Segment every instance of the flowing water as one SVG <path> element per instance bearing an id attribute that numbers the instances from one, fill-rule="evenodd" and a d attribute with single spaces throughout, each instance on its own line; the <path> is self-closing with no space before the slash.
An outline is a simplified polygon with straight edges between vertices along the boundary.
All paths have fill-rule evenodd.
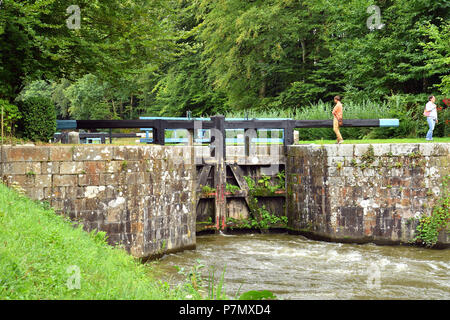
<path id="1" fill-rule="evenodd" d="M 164 256 L 154 267 L 163 271 L 165 280 L 175 284 L 186 278 L 178 274 L 175 266 L 183 267 L 188 270 L 200 262 L 204 265 L 202 274 L 207 276 L 209 268 L 214 268 L 216 276 L 220 276 L 225 267 L 225 289 L 228 296 L 233 297 L 239 292 L 251 290 L 270 290 L 280 299 L 450 299 L 450 250 L 434 250 L 422 248 L 399 246 L 379 246 L 371 244 L 363 245 L 332 243 L 309 240 L 304 237 L 284 234 L 253 234 L 249 235 L 218 235 L 197 237 L 197 249 Z"/>

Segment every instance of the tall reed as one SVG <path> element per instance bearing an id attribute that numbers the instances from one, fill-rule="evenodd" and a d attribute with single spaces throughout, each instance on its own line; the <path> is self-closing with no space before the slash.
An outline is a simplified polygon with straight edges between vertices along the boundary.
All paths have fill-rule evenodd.
<path id="1" fill-rule="evenodd" d="M 332 115 L 331 112 L 333 108 L 332 104 L 319 101 L 318 103 L 295 109 L 290 108 L 284 109 L 246 110 L 232 111 L 225 114 L 226 118 L 278 118 L 287 118 L 299 120 L 319 120 L 332 119 Z M 372 119 L 385 118 L 389 116 L 390 111 L 389 102 L 381 102 L 364 101 L 360 103 L 349 102 L 344 104 L 344 118 L 349 119 Z"/>

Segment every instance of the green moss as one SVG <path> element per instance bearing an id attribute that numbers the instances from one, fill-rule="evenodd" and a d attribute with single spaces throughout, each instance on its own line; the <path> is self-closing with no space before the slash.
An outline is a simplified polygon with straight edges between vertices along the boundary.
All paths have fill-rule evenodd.
<path id="1" fill-rule="evenodd" d="M 26 176 L 31 177 L 36 175 L 36 173 L 35 172 L 31 170 L 31 171 L 26 172 Z"/>

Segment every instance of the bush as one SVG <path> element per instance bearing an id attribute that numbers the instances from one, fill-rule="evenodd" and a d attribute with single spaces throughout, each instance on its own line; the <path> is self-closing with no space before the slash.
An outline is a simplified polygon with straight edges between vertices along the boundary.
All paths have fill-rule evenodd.
<path id="1" fill-rule="evenodd" d="M 400 137 L 404 137 L 425 138 L 428 128 L 426 117 L 423 116 L 423 111 L 428 100 L 429 94 L 410 95 L 406 94 L 400 95 L 401 94 L 388 97 L 389 103 L 391 106 L 391 114 L 393 118 L 397 118 L 400 120 L 400 124 L 399 128 L 389 128 L 389 130 L 385 130 L 387 137 L 381 137 L 379 138 Z M 438 115 L 439 122 L 436 126 L 433 135 L 435 137 L 443 137 L 448 136 L 445 119 L 448 119 L 449 110 L 442 108 L 445 106 L 443 102 L 444 97 L 442 96 L 436 95 L 436 103 L 439 110 Z"/>
<path id="2" fill-rule="evenodd" d="M 14 130 L 17 126 L 17 122 L 21 117 L 21 115 L 17 106 L 15 105 L 10 104 L 7 100 L 0 99 L 0 111 L 3 107 L 3 119 L 4 133 L 10 135 L 14 134 Z"/>
<path id="3" fill-rule="evenodd" d="M 23 101 L 22 100 L 20 107 L 22 115 L 22 127 L 24 138 L 34 141 L 47 141 L 52 138 L 56 130 L 56 115 L 55 108 L 52 102 L 49 98 L 41 97 L 31 97 Z"/>

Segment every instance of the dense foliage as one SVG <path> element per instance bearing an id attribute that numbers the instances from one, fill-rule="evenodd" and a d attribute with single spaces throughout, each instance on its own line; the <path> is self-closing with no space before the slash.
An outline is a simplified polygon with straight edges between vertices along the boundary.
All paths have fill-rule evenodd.
<path id="1" fill-rule="evenodd" d="M 420 114 L 429 94 L 437 95 L 439 106 L 444 107 L 442 100 L 450 96 L 450 3 L 446 0 L 350 0 L 265 0 L 244 1 L 238 0 L 142 0 L 128 1 L 110 0 L 78 1 L 80 12 L 80 29 L 70 29 L 68 25 L 73 13 L 67 11 L 72 1 L 56 0 L 14 1 L 4 0 L 0 6 L 0 97 L 11 102 L 35 95 L 43 95 L 52 99 L 60 119 L 126 119 L 146 115 L 180 116 L 191 110 L 193 116 L 252 110 L 262 114 L 268 110 L 282 112 L 288 110 L 307 116 L 303 111 L 331 106 L 332 97 L 337 94 L 343 96 L 344 108 L 369 103 L 383 107 L 386 102 L 390 117 L 400 118 L 406 123 L 395 132 L 395 136 L 421 136 L 427 127 Z M 435 136 L 444 136 L 448 112 L 441 115 Z M 356 135 L 375 137 L 381 133 L 370 130 Z M 375 22 L 380 23 L 374 28 L 369 27 Z"/>
<path id="2" fill-rule="evenodd" d="M 21 115 L 17 106 L 9 103 L 7 100 L 1 99 L 0 100 L 0 109 L 2 113 L 3 123 L 3 133 L 7 135 L 13 134 L 18 125 L 17 123 L 20 118 L 21 120 Z"/>
<path id="3" fill-rule="evenodd" d="M 31 97 L 21 102 L 22 119 L 23 133 L 25 138 L 34 141 L 49 141 L 53 136 L 56 130 L 56 114 L 54 105 L 50 99 L 43 97 Z"/>

